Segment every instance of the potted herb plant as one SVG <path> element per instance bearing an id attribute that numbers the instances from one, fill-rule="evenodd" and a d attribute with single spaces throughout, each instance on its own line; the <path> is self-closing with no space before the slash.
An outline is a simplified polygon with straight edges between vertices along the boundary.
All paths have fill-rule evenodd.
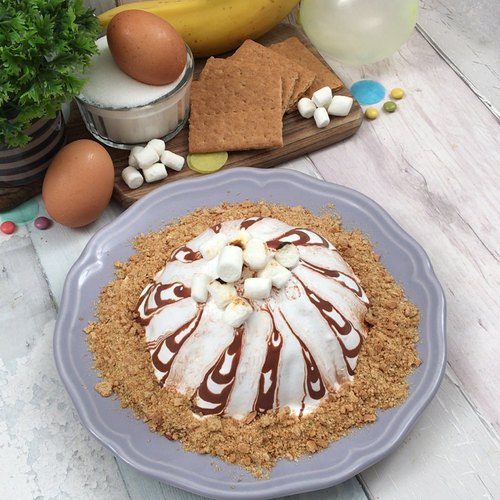
<path id="1" fill-rule="evenodd" d="M 100 30 L 100 25 L 92 10 L 84 6 L 82 0 L 0 0 L 0 186 L 15 186 L 29 183 L 42 177 L 51 159 L 64 142 L 64 122 L 61 111 L 62 106 L 78 94 L 84 83 L 80 76 L 97 50 L 95 42 Z"/>

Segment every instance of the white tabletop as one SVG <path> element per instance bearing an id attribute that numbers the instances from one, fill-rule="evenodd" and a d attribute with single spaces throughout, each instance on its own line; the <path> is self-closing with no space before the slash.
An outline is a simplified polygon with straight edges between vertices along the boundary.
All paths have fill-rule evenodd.
<path id="1" fill-rule="evenodd" d="M 347 85 L 361 78 L 373 78 L 389 89 L 398 85 L 408 92 L 395 114 L 383 114 L 373 122 L 365 121 L 356 135 L 343 142 L 283 165 L 358 190 L 378 202 L 424 247 L 443 286 L 448 303 L 448 363 L 445 377 L 437 394 L 402 445 L 388 457 L 345 483 L 320 491 L 287 498 L 307 500 L 334 499 L 459 499 L 500 498 L 500 335 L 498 330 L 500 277 L 499 255 L 500 185 L 500 74 L 498 25 L 500 9 L 496 0 L 477 2 L 428 0 L 421 2 L 419 27 L 400 51 L 386 61 L 361 67 L 347 66 L 324 56 Z M 21 225 L 11 237 L 0 233 L 0 499 L 191 499 L 200 498 L 139 474 L 105 448 L 84 429 L 59 379 L 52 356 L 52 335 L 65 276 L 90 237 L 122 210 L 112 203 L 98 221 L 87 227 L 75 230 L 56 224 L 44 233 L 29 224 Z M 46 212 L 38 197 L 40 215 Z"/>

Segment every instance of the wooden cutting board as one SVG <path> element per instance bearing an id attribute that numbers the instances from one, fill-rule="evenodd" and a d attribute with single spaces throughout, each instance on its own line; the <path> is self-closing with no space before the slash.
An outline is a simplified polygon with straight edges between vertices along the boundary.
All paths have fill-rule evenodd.
<path id="1" fill-rule="evenodd" d="M 242 166 L 269 168 L 343 140 L 354 134 L 363 122 L 363 112 L 356 101 L 347 117 L 332 117 L 330 124 L 321 130 L 316 127 L 313 119 L 306 120 L 299 115 L 297 111 L 285 115 L 283 121 L 283 134 L 284 146 L 278 149 L 256 150 L 229 153 L 229 157 L 224 169 Z M 192 171 L 186 165 L 180 172 L 170 171 L 167 179 L 154 183 L 144 183 L 141 187 L 134 190 L 129 189 L 121 177 L 121 172 L 127 165 L 129 152 L 107 147 L 115 166 L 115 181 L 113 197 L 123 206 L 129 206 L 142 197 L 163 184 L 174 182 L 180 179 L 201 175 Z M 300 29 L 294 26 L 282 23 L 258 41 L 267 46 L 293 36 L 297 36 L 319 59 L 323 59 Z M 68 142 L 83 138 L 93 138 L 86 129 L 77 108 L 73 105 L 70 119 L 67 125 Z M 168 142 L 167 149 L 186 157 L 188 153 L 188 130 L 187 125 L 178 135 Z M 40 191 L 41 183 L 37 186 L 25 186 L 21 188 L 8 188 L 15 191 L 18 196 L 23 191 L 31 196 Z M 205 60 L 195 60 L 195 80 L 205 64 Z M 352 96 L 344 85 L 338 94 Z"/>

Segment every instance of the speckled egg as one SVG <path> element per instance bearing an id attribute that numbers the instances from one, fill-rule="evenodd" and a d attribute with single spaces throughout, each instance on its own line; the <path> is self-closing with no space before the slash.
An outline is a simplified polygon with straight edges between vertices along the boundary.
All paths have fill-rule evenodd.
<path id="1" fill-rule="evenodd" d="M 82 139 L 69 143 L 60 150 L 51 162 L 44 179 L 42 190 L 42 195 L 47 211 L 54 220 L 68 227 L 79 227 L 84 226 L 96 220 L 104 210 L 110 201 L 113 189 L 114 179 L 114 168 L 112 159 L 104 147 L 97 142 L 92 140 Z"/>
<path id="2" fill-rule="evenodd" d="M 183 39 L 169 23 L 159 16 L 142 10 L 132 9 L 120 12 L 113 17 L 107 29 L 107 40 L 113 58 L 120 69 L 130 77 L 147 84 L 156 85 L 165 85 L 174 81 L 180 76 L 187 62 L 187 50 Z"/>

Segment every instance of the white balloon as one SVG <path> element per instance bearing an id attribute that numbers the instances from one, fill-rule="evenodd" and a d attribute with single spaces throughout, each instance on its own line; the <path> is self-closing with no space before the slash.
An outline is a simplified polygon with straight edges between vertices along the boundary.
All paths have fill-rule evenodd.
<path id="1" fill-rule="evenodd" d="M 364 64 L 376 62 L 392 55 L 404 44 L 414 29 L 417 20 L 418 10 L 418 0 L 301 0 L 300 13 L 300 21 L 304 30 L 314 45 L 319 49 L 344 62 L 354 64 Z"/>

